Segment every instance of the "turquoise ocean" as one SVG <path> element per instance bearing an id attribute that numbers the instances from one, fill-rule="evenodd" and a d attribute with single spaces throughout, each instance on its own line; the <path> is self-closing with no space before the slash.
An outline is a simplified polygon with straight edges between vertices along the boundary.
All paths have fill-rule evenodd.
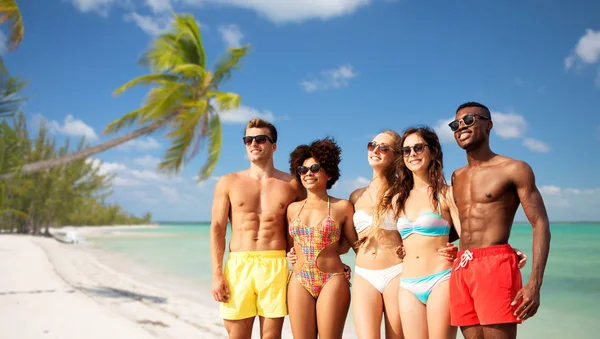
<path id="1" fill-rule="evenodd" d="M 541 293 L 541 306 L 536 316 L 526 321 L 519 328 L 519 338 L 600 338 L 600 224 L 566 223 L 551 225 L 552 237 L 551 248 Z M 120 270 L 125 270 L 134 275 L 201 301 L 210 300 L 210 277 L 209 224 L 162 224 L 158 227 L 150 229 L 137 229 L 115 232 L 105 236 L 86 239 L 94 249 L 109 255 L 110 260 L 118 264 Z M 525 224 L 514 224 L 510 244 L 526 253 L 529 258 L 527 266 L 522 270 L 524 282 L 527 282 L 531 268 L 532 227 Z M 354 268 L 354 253 L 343 255 L 343 261 Z M 347 320 L 352 321 L 352 313 Z"/>

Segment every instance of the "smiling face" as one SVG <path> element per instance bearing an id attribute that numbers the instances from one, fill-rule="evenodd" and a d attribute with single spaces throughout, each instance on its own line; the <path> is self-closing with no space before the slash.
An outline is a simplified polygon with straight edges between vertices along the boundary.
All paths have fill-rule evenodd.
<path id="1" fill-rule="evenodd" d="M 248 158 L 252 162 L 261 162 L 272 158 L 273 154 L 276 149 L 276 144 L 271 143 L 271 141 L 267 140 L 261 143 L 255 139 L 250 142 L 245 144 Z M 265 135 L 271 137 L 268 128 L 253 128 L 255 127 L 246 129 L 245 137 L 249 137 L 254 136 Z"/>
<path id="2" fill-rule="evenodd" d="M 485 112 L 479 107 L 466 107 L 456 112 L 456 119 L 460 121 L 458 129 L 454 133 L 455 140 L 460 148 L 467 150 L 473 149 L 489 141 L 489 134 L 492 127 L 492 123 L 491 120 L 485 119 Z M 462 120 L 469 115 L 473 115 L 473 123 L 467 127 Z"/>
<path id="3" fill-rule="evenodd" d="M 431 152 L 425 140 L 417 133 L 409 134 L 404 140 L 403 145 L 403 152 L 404 162 L 407 168 L 412 172 L 425 172 L 428 170 L 432 160 Z"/>
<path id="4" fill-rule="evenodd" d="M 391 147 L 394 143 L 394 137 L 389 134 L 385 133 L 379 133 L 371 142 L 374 147 L 368 147 L 368 161 L 371 167 L 383 169 L 390 165 L 394 160 L 395 157 L 392 149 L 385 150 L 385 151 L 380 148 L 383 146 Z"/>
<path id="5" fill-rule="evenodd" d="M 314 172 L 311 170 L 305 173 L 301 173 L 300 176 L 303 186 L 308 190 L 314 191 L 317 190 L 327 190 L 327 181 L 332 178 L 326 174 L 324 169 L 322 166 L 318 171 Z M 302 166 L 310 169 L 313 165 L 320 164 L 312 157 L 305 160 L 304 161 Z"/>

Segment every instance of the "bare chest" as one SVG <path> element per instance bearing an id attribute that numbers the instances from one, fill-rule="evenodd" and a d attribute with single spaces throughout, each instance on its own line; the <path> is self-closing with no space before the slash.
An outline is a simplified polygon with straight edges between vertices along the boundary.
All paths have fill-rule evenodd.
<path id="1" fill-rule="evenodd" d="M 282 182 L 273 181 L 264 183 L 247 180 L 242 180 L 236 184 L 234 188 L 230 193 L 230 200 L 232 211 L 236 213 L 280 214 L 285 213 L 288 205 L 296 199 L 289 184 Z"/>
<path id="2" fill-rule="evenodd" d="M 465 170 L 454 178 L 453 189 L 455 201 L 458 207 L 465 206 L 469 206 L 473 204 L 482 204 L 505 200 L 510 193 L 514 193 L 514 186 L 507 176 L 501 171 L 497 169 L 480 169 L 476 170 Z"/>

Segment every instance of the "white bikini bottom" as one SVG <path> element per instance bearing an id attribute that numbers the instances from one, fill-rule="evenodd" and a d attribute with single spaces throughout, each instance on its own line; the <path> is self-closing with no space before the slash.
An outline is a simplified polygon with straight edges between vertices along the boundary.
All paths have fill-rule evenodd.
<path id="1" fill-rule="evenodd" d="M 402 273 L 403 264 L 401 263 L 385 269 L 373 270 L 367 269 L 355 266 L 355 273 L 359 275 L 370 283 L 382 294 L 388 284 L 397 276 Z"/>

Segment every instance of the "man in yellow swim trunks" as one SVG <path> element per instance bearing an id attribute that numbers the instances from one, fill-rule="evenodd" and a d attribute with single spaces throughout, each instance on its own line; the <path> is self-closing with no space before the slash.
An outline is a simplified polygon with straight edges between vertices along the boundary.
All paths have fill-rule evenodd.
<path id="1" fill-rule="evenodd" d="M 292 176 L 274 168 L 273 155 L 277 148 L 277 129 L 270 123 L 260 119 L 254 119 L 248 122 L 243 139 L 251 166 L 245 170 L 224 175 L 217 181 L 213 202 L 210 235 L 212 267 L 212 292 L 215 300 L 221 303 L 219 313 L 223 320 L 230 339 L 250 338 L 255 317 L 259 315 L 261 322 L 261 339 L 281 338 L 284 318 L 287 314 L 287 281 L 289 272 L 286 254 L 288 248 L 287 237 L 286 209 L 291 202 L 304 199 L 306 192 L 300 183 Z M 228 220 L 231 220 L 231 238 L 229 246 L 230 251 L 223 271 L 223 261 Z"/>

